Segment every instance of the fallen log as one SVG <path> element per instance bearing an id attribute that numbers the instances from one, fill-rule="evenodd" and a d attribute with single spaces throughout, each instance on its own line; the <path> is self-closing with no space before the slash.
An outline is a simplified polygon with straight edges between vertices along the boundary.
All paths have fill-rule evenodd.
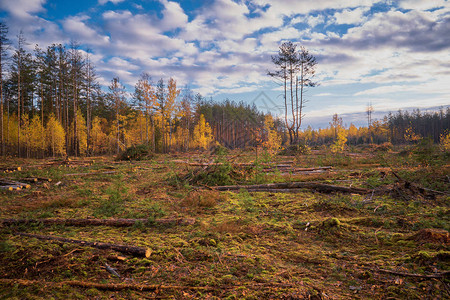
<path id="1" fill-rule="evenodd" d="M 121 245 L 108 243 L 96 242 L 92 242 L 72 239 L 54 236 L 33 234 L 28 233 L 18 232 L 17 235 L 35 238 L 43 240 L 58 241 L 58 242 L 67 243 L 79 244 L 80 245 L 87 246 L 99 249 L 114 250 L 122 253 L 140 257 L 144 257 L 148 258 L 151 254 L 152 250 L 148 248 L 126 245 Z"/>
<path id="2" fill-rule="evenodd" d="M 406 180 L 398 175 L 395 171 L 391 170 L 393 175 L 397 178 L 399 182 L 403 183 L 404 187 L 408 189 L 414 190 L 414 189 L 418 190 L 421 194 L 425 195 L 428 193 L 432 195 L 449 195 L 449 193 L 435 190 L 427 188 L 425 188 L 407 180 Z"/>
<path id="3" fill-rule="evenodd" d="M 285 183 L 277 183 L 254 185 L 241 185 L 219 186 L 213 188 L 220 191 L 238 191 L 241 189 L 245 189 L 249 191 L 259 191 L 282 192 L 286 192 L 293 189 L 312 189 L 319 192 L 329 193 L 336 192 L 348 193 L 361 194 L 367 194 L 371 192 L 370 190 L 362 188 L 352 187 L 346 187 L 314 182 L 289 182 Z"/>
<path id="4" fill-rule="evenodd" d="M 31 186 L 29 184 L 16 181 L 7 179 L 0 179 L 0 185 L 5 186 L 11 186 L 23 188 L 30 188 Z"/>
<path id="5" fill-rule="evenodd" d="M 0 167 L 0 171 L 3 171 L 5 173 L 9 173 L 17 171 L 21 171 L 23 169 L 20 167 Z"/>
<path id="6" fill-rule="evenodd" d="M 0 278 L 0 283 L 4 284 L 13 285 L 30 286 L 34 285 L 41 286 L 54 286 L 56 287 L 69 286 L 85 288 L 94 288 L 100 290 L 118 291 L 123 290 L 151 291 L 160 290 L 178 290 L 214 290 L 217 288 L 209 287 L 179 286 L 171 285 L 153 285 L 131 284 L 98 283 L 93 282 L 77 281 L 66 281 L 56 282 L 37 280 L 15 279 Z"/>
<path id="7" fill-rule="evenodd" d="M 46 225 L 55 225 L 78 226 L 100 226 L 123 227 L 130 227 L 136 224 L 141 223 L 145 225 L 159 224 L 164 225 L 190 225 L 195 224 L 195 219 L 191 218 L 171 218 L 157 219 L 150 221 L 147 219 L 65 219 L 51 218 L 49 219 L 0 219 L 0 224 L 5 226 L 18 225 L 36 224 L 40 223 Z"/>
<path id="8" fill-rule="evenodd" d="M 306 172 L 323 171 L 330 170 L 333 168 L 330 166 L 322 167 L 302 168 L 293 168 L 292 166 L 284 167 L 279 168 L 281 167 L 274 166 L 276 167 L 271 167 L 263 168 L 263 171 L 267 172 L 268 171 L 275 171 L 275 169 L 278 169 L 278 171 L 282 171 L 286 172 L 289 171 L 294 173 L 297 172 Z"/>
<path id="9" fill-rule="evenodd" d="M 64 174 L 63 176 L 67 177 L 74 176 L 88 176 L 92 175 L 107 174 L 114 174 L 117 172 L 115 171 L 104 171 L 100 172 L 94 172 L 82 173 L 78 173 Z"/>
<path id="10" fill-rule="evenodd" d="M 422 275 L 423 274 L 410 273 L 394 271 L 383 269 L 376 269 L 375 271 L 381 272 L 384 273 L 396 275 L 406 277 L 426 278 L 443 278 L 450 275 L 450 271 L 441 272 L 441 273 L 432 274 L 428 274 Z"/>

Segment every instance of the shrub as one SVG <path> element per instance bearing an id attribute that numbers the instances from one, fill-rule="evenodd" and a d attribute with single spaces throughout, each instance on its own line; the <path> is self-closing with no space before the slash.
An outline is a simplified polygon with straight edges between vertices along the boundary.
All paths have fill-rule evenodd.
<path id="1" fill-rule="evenodd" d="M 393 147 L 392 143 L 388 142 L 385 142 L 385 143 L 378 145 L 372 150 L 379 152 L 386 152 L 391 151 Z"/>
<path id="2" fill-rule="evenodd" d="M 280 150 L 279 155 L 291 156 L 300 155 L 306 155 L 311 153 L 311 149 L 308 145 L 304 144 L 298 144 L 296 145 L 290 145 L 285 148 L 281 151 Z"/>
<path id="3" fill-rule="evenodd" d="M 151 151 L 149 145 L 145 145 L 141 144 L 143 145 L 136 145 L 128 148 L 123 152 L 119 155 L 118 159 L 127 161 L 134 160 L 150 159 L 153 157 L 153 153 Z"/>

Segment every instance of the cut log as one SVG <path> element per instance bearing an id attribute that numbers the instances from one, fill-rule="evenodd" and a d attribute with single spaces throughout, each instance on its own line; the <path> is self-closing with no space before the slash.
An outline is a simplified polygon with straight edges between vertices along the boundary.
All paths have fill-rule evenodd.
<path id="1" fill-rule="evenodd" d="M 140 257 L 144 257 L 148 258 L 151 254 L 151 249 L 147 248 L 127 245 L 109 244 L 111 243 L 93 242 L 85 241 L 53 236 L 45 235 L 32 234 L 28 233 L 18 232 L 17 235 L 35 238 L 39 239 L 44 240 L 56 241 L 64 243 L 70 243 L 82 245 L 100 249 L 112 250 L 126 254 Z"/>
<path id="2" fill-rule="evenodd" d="M 5 186 L 13 186 L 23 188 L 30 188 L 31 186 L 29 184 L 16 181 L 7 179 L 0 179 L 0 185 Z"/>
<path id="3" fill-rule="evenodd" d="M 0 224 L 5 226 L 16 225 L 23 224 L 21 225 L 31 224 L 35 224 L 40 223 L 46 225 L 55 225 L 78 226 L 100 226 L 123 227 L 130 227 L 136 224 L 141 223 L 145 225 L 159 224 L 164 225 L 190 225 L 195 224 L 196 219 L 190 218 L 166 218 L 162 219 L 156 219 L 150 222 L 148 219 L 0 219 Z"/>
<path id="4" fill-rule="evenodd" d="M 326 184 L 322 183 L 312 182 L 289 182 L 287 183 L 277 183 L 254 185 L 241 185 L 219 186 L 213 188 L 220 191 L 238 191 L 241 189 L 245 189 L 249 191 L 259 191 L 282 192 L 286 192 L 287 190 L 298 189 L 312 189 L 319 192 L 329 193 L 336 192 L 347 193 L 362 194 L 366 194 L 371 192 L 370 190 L 362 188 L 350 187 L 339 186 Z M 276 191 L 281 190 L 283 191 Z"/>
<path id="5" fill-rule="evenodd" d="M 0 189 L 9 191 L 18 190 L 21 188 L 19 187 L 17 187 L 17 188 L 10 185 L 6 185 L 4 186 L 0 186 Z"/>
<path id="6" fill-rule="evenodd" d="M 21 171 L 23 169 L 20 167 L 0 167 L 0 171 L 2 171 L 6 173 L 9 173 L 17 171 Z"/>
<path id="7" fill-rule="evenodd" d="M 0 283 L 12 285 L 31 286 L 36 285 L 41 287 L 46 286 L 55 286 L 59 287 L 64 286 L 71 286 L 85 288 L 94 288 L 100 290 L 108 290 L 112 291 L 129 290 L 145 291 L 166 290 L 214 290 L 217 288 L 209 287 L 179 286 L 167 285 L 153 285 L 131 284 L 98 283 L 93 282 L 77 281 L 66 281 L 56 282 L 36 280 L 16 279 L 12 279 L 0 278 Z"/>

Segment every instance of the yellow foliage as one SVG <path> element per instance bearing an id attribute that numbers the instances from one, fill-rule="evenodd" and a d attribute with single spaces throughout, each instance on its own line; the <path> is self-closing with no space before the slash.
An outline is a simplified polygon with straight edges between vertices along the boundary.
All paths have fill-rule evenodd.
<path id="1" fill-rule="evenodd" d="M 15 115 L 10 115 L 8 121 L 7 117 L 4 117 L 4 121 L 5 125 L 4 127 L 6 132 L 5 139 L 6 145 L 10 146 L 8 147 L 13 147 L 17 146 L 17 116 Z"/>
<path id="2" fill-rule="evenodd" d="M 44 132 L 40 116 L 36 114 L 32 119 L 29 125 L 29 127 L 27 131 L 28 135 L 28 146 L 34 151 L 40 151 L 44 150 L 45 146 L 45 141 Z"/>
<path id="3" fill-rule="evenodd" d="M 65 133 L 64 129 L 60 123 L 58 122 L 53 114 L 51 114 L 48 119 L 46 126 L 45 134 L 45 138 L 47 147 L 51 149 L 51 152 L 53 156 L 57 155 L 61 155 L 65 154 L 66 149 L 65 148 Z"/>
<path id="4" fill-rule="evenodd" d="M 207 149 L 210 145 L 213 140 L 212 130 L 208 122 L 207 123 L 203 114 L 201 114 L 199 120 L 198 124 L 194 126 L 194 144 L 198 147 L 203 149 Z"/>
<path id="5" fill-rule="evenodd" d="M 269 114 L 265 116 L 264 126 L 265 124 L 265 130 L 267 133 L 267 137 L 265 141 L 263 142 L 263 146 L 267 151 L 271 153 L 275 153 L 281 146 L 282 139 L 281 138 L 273 127 L 274 127 L 274 124 L 273 117 Z"/>
<path id="6" fill-rule="evenodd" d="M 443 150 L 447 152 L 450 152 L 450 132 L 445 133 L 441 134 L 440 139 L 440 144 Z"/>
<path id="7" fill-rule="evenodd" d="M 103 118 L 100 118 L 96 116 L 93 120 L 92 122 L 91 137 L 92 149 L 94 153 L 106 153 L 108 149 L 108 137 L 105 132 L 104 128 L 106 128 L 107 124 L 107 120 Z"/>
<path id="8" fill-rule="evenodd" d="M 348 132 L 343 128 L 339 128 L 337 132 L 337 136 L 336 140 L 332 146 L 331 144 L 331 150 L 333 153 L 340 152 L 344 150 L 347 139 Z"/>
<path id="9" fill-rule="evenodd" d="M 405 131 L 404 137 L 407 142 L 415 142 L 421 139 L 421 136 L 418 134 L 414 133 L 412 127 L 408 127 Z"/>

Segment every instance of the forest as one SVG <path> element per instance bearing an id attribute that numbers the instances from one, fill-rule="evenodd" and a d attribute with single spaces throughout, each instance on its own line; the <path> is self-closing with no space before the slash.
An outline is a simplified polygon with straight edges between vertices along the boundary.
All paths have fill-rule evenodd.
<path id="1" fill-rule="evenodd" d="M 316 64 L 315 59 L 303 47 L 300 52 L 300 64 L 311 64 L 302 73 L 304 78 L 296 78 L 296 89 L 299 82 L 301 86 L 300 95 L 289 119 L 286 111 L 285 122 L 282 116 L 272 116 L 259 110 L 253 105 L 226 99 L 220 102 L 193 93 L 188 87 L 180 88 L 174 78 L 154 80 L 145 72 L 136 83 L 134 93 L 128 94 L 118 77 L 112 78 L 109 87 L 101 87 L 89 51 L 82 50 L 75 41 L 67 47 L 57 43 L 42 49 L 36 46 L 32 53 L 24 49 L 27 44 L 25 36 L 21 33 L 16 47 L 12 47 L 7 37 L 7 25 L 2 23 L 0 27 L 0 86 L 1 90 L 0 115 L 1 154 L 21 157 L 84 156 L 118 154 L 133 146 L 144 145 L 154 152 L 163 153 L 196 149 L 206 149 L 219 144 L 231 149 L 252 147 L 273 148 L 279 149 L 294 144 L 311 146 L 330 145 L 338 141 L 338 132 L 341 139 L 339 143 L 346 145 L 393 143 L 400 144 L 413 142 L 422 137 L 429 137 L 437 144 L 448 135 L 450 124 L 450 108 L 442 108 L 438 111 L 423 113 L 417 110 L 411 113 L 401 111 L 387 116 L 382 120 L 368 121 L 368 127 L 357 127 L 352 124 L 345 128 L 342 119 L 336 114 L 325 129 L 314 129 L 305 125 L 301 128 L 303 101 L 303 85 L 311 87 L 316 84 L 307 75 Z M 295 47 L 291 44 L 279 47 L 288 47 L 291 57 Z M 279 72 L 268 74 L 274 77 L 287 77 Z M 291 70 L 291 88 L 294 76 Z M 294 102 L 292 90 L 290 101 Z M 283 58 L 274 63 L 279 65 Z"/>

